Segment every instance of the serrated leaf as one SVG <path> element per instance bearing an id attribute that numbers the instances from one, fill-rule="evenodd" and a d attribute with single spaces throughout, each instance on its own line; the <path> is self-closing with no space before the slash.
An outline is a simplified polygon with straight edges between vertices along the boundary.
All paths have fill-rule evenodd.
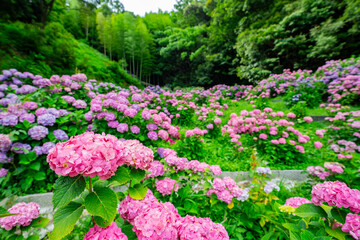
<path id="1" fill-rule="evenodd" d="M 305 218 L 306 217 L 327 217 L 327 213 L 324 210 L 324 209 L 311 203 L 307 203 L 309 204 L 303 204 L 298 207 L 295 211 L 295 215 Z"/>
<path id="2" fill-rule="evenodd" d="M 85 207 L 81 204 L 73 202 L 70 202 L 67 206 L 60 208 L 55 212 L 54 217 L 54 230 L 50 233 L 47 235 L 49 236 L 49 240 L 59 240 L 61 239 L 67 235 L 73 230 L 74 226 L 80 217 Z"/>
<path id="3" fill-rule="evenodd" d="M 131 178 L 130 173 L 128 169 L 123 167 L 119 167 L 115 173 L 116 174 L 109 179 L 111 181 L 115 181 L 122 185 L 126 183 L 131 180 Z"/>
<path id="4" fill-rule="evenodd" d="M 61 176 L 57 179 L 55 183 L 55 186 L 52 203 L 53 202 L 54 209 L 65 206 L 66 205 L 75 198 L 79 196 L 84 190 L 86 186 L 85 180 L 83 176 L 80 175 L 75 177 Z"/>
<path id="5" fill-rule="evenodd" d="M 129 188 L 129 193 L 130 197 L 136 200 L 140 200 L 144 199 L 145 196 L 148 190 L 148 188 L 140 184 L 136 184 L 135 186 Z"/>
<path id="6" fill-rule="evenodd" d="M 102 188 L 95 191 L 89 193 L 85 200 L 85 207 L 88 212 L 92 215 L 95 216 L 99 216 L 103 218 L 108 221 L 113 221 L 116 215 L 117 211 L 117 204 L 118 202 L 117 197 L 114 191 L 109 188 Z"/>

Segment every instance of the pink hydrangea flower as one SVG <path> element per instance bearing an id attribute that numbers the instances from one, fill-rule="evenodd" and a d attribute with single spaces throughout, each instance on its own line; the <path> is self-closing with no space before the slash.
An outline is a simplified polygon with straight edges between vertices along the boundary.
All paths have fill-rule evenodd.
<path id="1" fill-rule="evenodd" d="M 215 124 L 217 125 L 221 124 L 221 119 L 220 118 L 216 118 L 214 121 Z"/>
<path id="2" fill-rule="evenodd" d="M 285 206 L 290 206 L 296 208 L 303 204 L 310 203 L 311 203 L 311 201 L 305 198 L 299 197 L 294 197 L 287 199 L 284 205 Z"/>
<path id="3" fill-rule="evenodd" d="M 133 230 L 136 234 L 139 240 L 169 240 L 178 239 L 178 232 L 176 223 L 180 219 L 180 215 L 178 214 L 177 210 L 171 203 L 167 202 L 165 203 L 153 202 L 146 205 L 140 211 L 138 216 L 134 220 L 134 224 Z"/>
<path id="4" fill-rule="evenodd" d="M 228 234 L 224 227 L 221 224 L 212 222 L 212 220 L 208 218 L 199 218 L 192 216 L 188 215 L 180 219 L 177 223 L 179 235 L 180 240 L 193 240 L 197 239 L 210 240 L 228 240 L 229 238 Z"/>
<path id="5" fill-rule="evenodd" d="M 314 120 L 310 117 L 304 117 L 304 120 L 308 123 L 310 123 Z"/>
<path id="6" fill-rule="evenodd" d="M 317 141 L 314 143 L 315 148 L 320 149 L 323 145 L 321 142 Z"/>
<path id="7" fill-rule="evenodd" d="M 341 228 L 343 232 L 348 232 L 354 239 L 359 240 L 360 238 L 360 216 L 356 214 L 348 213 L 346 216 L 345 224 Z"/>
<path id="8" fill-rule="evenodd" d="M 334 182 L 328 181 L 327 182 L 321 183 L 314 185 L 312 191 L 312 202 L 316 205 L 322 205 L 323 202 L 327 202 L 328 205 L 332 206 L 348 208 L 352 211 L 356 213 L 360 213 L 360 191 L 356 189 L 350 189 L 345 183 L 337 181 Z"/>
<path id="9" fill-rule="evenodd" d="M 50 165 L 50 168 L 55 171 L 56 174 L 73 177 L 82 174 L 85 176 L 93 177 L 98 176 L 102 180 L 110 178 L 116 171 L 119 166 L 125 163 L 125 159 L 121 156 L 125 155 L 128 156 L 132 154 L 125 151 L 130 149 L 125 149 L 123 143 L 119 141 L 115 136 L 95 134 L 91 132 L 88 132 L 71 138 L 66 142 L 61 142 L 51 149 L 47 157 L 47 161 Z"/>
<path id="10" fill-rule="evenodd" d="M 120 204 L 118 211 L 120 214 L 120 216 L 131 224 L 134 225 L 134 220 L 139 214 L 143 207 L 154 202 L 158 202 L 158 201 L 150 190 L 149 189 L 147 193 L 146 194 L 144 199 L 140 200 L 136 200 L 132 198 L 128 195 L 125 198 Z"/>
<path id="11" fill-rule="evenodd" d="M 114 221 L 112 224 L 105 228 L 100 227 L 97 225 L 96 225 L 92 228 L 89 229 L 84 238 L 84 240 L 116 240 L 128 240 L 127 236 L 123 233 L 122 232 L 120 228 L 119 229 Z"/>
<path id="12" fill-rule="evenodd" d="M 172 194 L 173 189 L 176 193 L 179 189 L 179 185 L 175 182 L 177 181 L 169 178 L 164 178 L 166 179 L 157 181 L 156 186 L 157 191 L 159 191 L 163 196 Z"/>
<path id="13" fill-rule="evenodd" d="M 1 227 L 7 230 L 11 230 L 14 227 L 19 225 L 22 226 L 28 226 L 34 219 L 38 218 L 40 210 L 40 206 L 36 203 L 32 202 L 28 203 L 20 202 L 22 203 L 18 203 L 11 207 L 8 211 L 11 213 L 17 213 L 20 215 L 15 215 L 2 218 L 0 218 L 0 223 Z"/>

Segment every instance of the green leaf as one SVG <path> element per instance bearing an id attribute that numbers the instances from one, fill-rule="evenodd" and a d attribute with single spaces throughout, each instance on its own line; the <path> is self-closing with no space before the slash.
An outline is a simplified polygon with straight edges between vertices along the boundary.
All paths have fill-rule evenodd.
<path id="1" fill-rule="evenodd" d="M 345 221 L 347 213 L 344 211 L 338 208 L 334 208 L 331 210 L 331 214 L 334 219 L 340 223 L 343 224 L 345 223 Z"/>
<path id="2" fill-rule="evenodd" d="M 291 231 L 290 232 L 290 240 L 301 240 L 299 236 L 295 233 Z"/>
<path id="3" fill-rule="evenodd" d="M 41 167 L 41 163 L 39 162 L 33 162 L 35 163 L 31 163 L 29 166 L 30 169 L 37 171 L 39 171 Z"/>
<path id="4" fill-rule="evenodd" d="M 116 215 L 117 211 L 117 206 L 118 202 L 117 197 L 114 191 L 109 188 L 102 188 L 95 191 L 89 193 L 85 200 L 85 206 L 87 211 L 92 215 L 101 217 L 108 221 L 113 221 Z"/>
<path id="5" fill-rule="evenodd" d="M 314 233 L 313 235 L 310 231 L 303 229 L 302 228 L 301 236 L 301 240 L 313 240 L 315 238 Z"/>
<path id="6" fill-rule="evenodd" d="M 42 228 L 46 226 L 48 225 L 46 224 L 48 224 L 50 220 L 49 218 L 39 217 L 35 219 L 34 219 L 29 226 L 35 228 Z"/>
<path id="7" fill-rule="evenodd" d="M 337 239 L 341 240 L 345 240 L 347 235 L 348 235 L 348 234 L 342 231 L 341 228 L 332 229 L 331 227 L 327 226 L 325 226 L 325 231 L 331 236 L 335 237 Z"/>
<path id="8" fill-rule="evenodd" d="M 31 161 L 33 161 L 37 159 L 37 156 L 35 152 L 33 151 L 31 152 L 28 154 L 27 153 L 27 158 Z"/>
<path id="9" fill-rule="evenodd" d="M 131 178 L 130 173 L 128 169 L 124 167 L 119 167 L 115 173 L 115 175 L 110 178 L 109 181 L 115 181 L 122 185 L 126 183 L 131 180 Z"/>
<path id="10" fill-rule="evenodd" d="M 79 196 L 84 190 L 86 186 L 85 180 L 83 176 L 80 175 L 76 177 L 67 177 L 61 176 L 57 179 L 55 183 L 55 187 L 52 201 L 53 203 L 54 209 L 65 206 L 71 201 L 75 198 Z"/>
<path id="11" fill-rule="evenodd" d="M 131 179 L 131 185 L 133 186 L 140 183 L 143 178 L 144 180 L 145 175 L 145 171 L 140 169 L 132 169 L 130 173 Z"/>
<path id="12" fill-rule="evenodd" d="M 103 228 L 105 228 L 111 224 L 112 222 L 113 221 L 108 221 L 103 218 L 98 216 L 94 216 L 95 223 L 99 226 Z"/>
<path id="13" fill-rule="evenodd" d="M 260 239 L 263 240 L 270 240 L 272 236 L 274 233 L 275 232 L 270 232 L 266 234 Z"/>
<path id="14" fill-rule="evenodd" d="M 136 184 L 135 186 L 129 188 L 129 193 L 130 197 L 136 200 L 140 200 L 144 199 L 145 196 L 148 190 L 148 188 L 140 184 Z"/>
<path id="15" fill-rule="evenodd" d="M 40 181 L 46 179 L 46 174 L 43 172 L 37 172 L 34 177 L 35 180 Z"/>
<path id="16" fill-rule="evenodd" d="M 324 209 L 311 203 L 307 203 L 309 204 L 303 204 L 298 207 L 295 211 L 295 215 L 305 218 L 306 217 L 327 217 L 327 213 L 324 210 Z"/>
<path id="17" fill-rule="evenodd" d="M 60 208 L 55 212 L 54 217 L 54 230 L 50 233 L 48 235 L 50 240 L 59 240 L 66 236 L 67 235 L 73 230 L 74 226 L 80 217 L 84 209 L 84 205 L 78 203 L 72 202 L 70 202 L 66 207 Z"/>

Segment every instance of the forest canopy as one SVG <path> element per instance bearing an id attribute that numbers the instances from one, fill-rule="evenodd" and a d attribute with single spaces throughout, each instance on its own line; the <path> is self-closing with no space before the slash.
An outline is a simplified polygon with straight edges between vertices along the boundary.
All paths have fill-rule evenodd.
<path id="1" fill-rule="evenodd" d="M 315 69 L 327 60 L 345 58 L 360 54 L 360 1 L 346 0 L 238 0 L 177 0 L 174 11 L 166 12 L 148 13 L 144 16 L 137 16 L 127 11 L 119 0 L 37 0 L 31 1 L 23 0 L 17 1 L 5 0 L 0 2 L 0 33 L 2 37 L 16 34 L 11 41 L 1 40 L 0 50 L 4 60 L 0 60 L 0 64 L 10 66 L 9 60 L 28 58 L 30 59 L 43 58 L 41 63 L 56 66 L 57 73 L 68 73 L 77 69 L 87 69 L 86 61 L 78 61 L 81 51 L 73 52 L 74 45 L 85 44 L 101 52 L 111 62 L 119 67 L 121 71 L 144 82 L 171 86 L 208 86 L 220 83 L 228 84 L 257 82 L 272 73 L 280 73 L 284 69 Z"/>

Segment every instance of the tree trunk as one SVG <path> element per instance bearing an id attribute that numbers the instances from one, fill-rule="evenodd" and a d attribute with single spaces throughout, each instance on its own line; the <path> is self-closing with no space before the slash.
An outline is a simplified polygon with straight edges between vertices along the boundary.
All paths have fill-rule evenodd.
<path id="1" fill-rule="evenodd" d="M 55 0 L 50 0 L 49 4 L 46 0 L 42 0 L 40 1 L 41 13 L 41 29 L 43 30 L 46 24 L 46 22 L 52 10 Z"/>

